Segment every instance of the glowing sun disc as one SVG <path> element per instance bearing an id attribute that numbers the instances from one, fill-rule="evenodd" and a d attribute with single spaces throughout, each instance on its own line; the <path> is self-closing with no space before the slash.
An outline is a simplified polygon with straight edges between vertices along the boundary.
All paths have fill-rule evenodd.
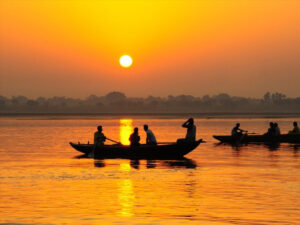
<path id="1" fill-rule="evenodd" d="M 124 55 L 122 56 L 121 56 L 119 61 L 121 66 L 126 68 L 131 66 L 133 61 L 131 57 L 128 55 Z"/>

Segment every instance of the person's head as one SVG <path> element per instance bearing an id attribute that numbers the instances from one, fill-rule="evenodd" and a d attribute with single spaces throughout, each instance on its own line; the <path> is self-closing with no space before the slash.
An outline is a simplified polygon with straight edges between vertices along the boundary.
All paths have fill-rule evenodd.
<path id="1" fill-rule="evenodd" d="M 194 123 L 194 119 L 192 118 L 190 118 L 189 117 L 188 122 L 193 125 Z"/>
<path id="2" fill-rule="evenodd" d="M 240 127 L 240 123 L 236 123 L 236 127 L 239 128 Z"/>
<path id="3" fill-rule="evenodd" d="M 278 127 L 278 123 L 274 123 L 274 127 Z"/>
<path id="4" fill-rule="evenodd" d="M 100 124 L 97 128 L 99 132 L 102 132 L 102 126 Z"/>
<path id="5" fill-rule="evenodd" d="M 144 130 L 147 131 L 148 129 L 148 125 L 146 123 L 144 126 Z"/>
<path id="6" fill-rule="evenodd" d="M 138 128 L 136 126 L 134 129 L 134 133 L 138 133 Z"/>
<path id="7" fill-rule="evenodd" d="M 294 127 L 298 126 L 297 125 L 297 122 L 295 122 L 297 121 L 293 122 Z"/>
<path id="8" fill-rule="evenodd" d="M 270 127 L 273 127 L 274 126 L 273 122 L 271 122 L 269 123 Z"/>

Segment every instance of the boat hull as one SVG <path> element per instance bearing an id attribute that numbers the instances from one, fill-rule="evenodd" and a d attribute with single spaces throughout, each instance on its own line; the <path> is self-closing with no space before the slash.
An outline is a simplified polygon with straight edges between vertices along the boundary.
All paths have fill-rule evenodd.
<path id="1" fill-rule="evenodd" d="M 246 135 L 239 138 L 233 137 L 228 135 L 226 136 L 212 136 L 216 139 L 222 142 L 227 143 L 238 143 L 236 142 L 245 143 L 300 143 L 300 134 L 294 135 L 285 134 L 277 136 L 257 135 Z"/>
<path id="2" fill-rule="evenodd" d="M 116 145 L 104 145 L 103 147 L 94 149 L 94 145 L 90 144 L 77 144 L 70 142 L 71 146 L 78 151 L 86 154 L 93 153 L 94 157 L 98 159 L 113 158 L 136 159 L 168 159 L 181 158 L 195 149 L 202 141 L 201 139 L 192 143 L 174 143 L 166 145 L 155 145 L 157 146 L 149 145 L 132 146 Z"/>

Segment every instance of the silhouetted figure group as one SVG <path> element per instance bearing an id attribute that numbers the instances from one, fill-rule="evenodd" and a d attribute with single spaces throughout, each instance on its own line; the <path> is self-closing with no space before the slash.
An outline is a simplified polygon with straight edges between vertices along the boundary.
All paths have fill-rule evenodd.
<path id="1" fill-rule="evenodd" d="M 146 133 L 146 144 L 149 145 L 157 145 L 157 142 L 154 133 L 149 129 L 147 124 L 145 124 L 144 127 L 144 129 Z M 135 126 L 134 131 L 130 136 L 129 139 L 131 147 L 132 146 L 139 146 L 140 144 L 140 137 L 138 133 L 138 128 L 136 127 Z"/>
<path id="2" fill-rule="evenodd" d="M 193 118 L 189 118 L 186 122 L 182 124 L 182 127 L 187 128 L 187 129 L 186 137 L 183 139 L 179 139 L 178 138 L 177 143 L 184 143 L 195 142 L 196 138 L 196 125 L 195 127 Z M 97 130 L 94 134 L 94 144 L 95 148 L 99 148 L 104 145 L 104 143 L 107 139 L 103 133 L 103 131 L 102 126 L 97 126 Z M 146 133 L 146 144 L 149 145 L 157 145 L 157 141 L 155 136 L 154 134 L 147 124 L 144 125 L 144 130 Z M 129 139 L 131 147 L 132 146 L 140 146 L 140 139 L 138 127 L 135 127 L 133 132 L 130 136 Z M 108 139 L 109 140 L 113 141 L 114 140 Z"/>
<path id="3" fill-rule="evenodd" d="M 263 135 L 272 136 L 279 136 L 280 134 L 280 129 L 277 123 L 270 122 L 269 125 L 271 126 L 267 129 L 269 130 Z"/>
<path id="4" fill-rule="evenodd" d="M 277 136 L 281 135 L 280 129 L 278 125 L 278 123 L 270 122 L 269 125 L 270 125 L 267 131 L 264 135 L 269 136 Z M 247 131 L 240 129 L 240 123 L 237 123 L 235 127 L 232 130 L 231 135 L 234 137 L 240 137 L 245 134 L 247 134 Z M 288 134 L 300 134 L 300 130 L 298 126 L 297 122 L 293 122 L 293 130 L 289 131 Z M 244 132 L 246 133 L 243 133 Z"/>

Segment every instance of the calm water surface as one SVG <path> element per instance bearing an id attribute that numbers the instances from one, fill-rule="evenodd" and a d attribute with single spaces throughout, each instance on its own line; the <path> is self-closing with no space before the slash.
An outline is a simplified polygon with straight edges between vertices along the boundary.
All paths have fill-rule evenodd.
<path id="1" fill-rule="evenodd" d="M 12 117 L 8 118 L 2 117 L 0 121 L 0 216 L 0 223 L 31 224 L 175 224 L 300 224 L 300 146 L 287 144 L 282 144 L 277 146 L 253 145 L 234 147 L 227 145 L 218 145 L 211 135 L 229 133 L 237 119 L 196 119 L 198 137 L 207 140 L 183 160 L 96 160 L 83 157 L 68 145 L 69 141 L 92 142 L 95 127 L 102 123 L 106 137 L 126 143 L 129 134 L 135 125 L 141 128 L 144 123 L 148 123 L 158 140 L 162 142 L 174 141 L 180 137 L 184 137 L 185 131 L 181 126 L 183 119 L 135 118 L 83 118 Z M 238 119 L 243 128 L 253 132 L 261 133 L 265 131 L 271 119 L 261 118 L 245 119 Z M 282 132 L 288 131 L 294 118 L 272 119 L 279 123 Z M 141 137 L 144 142 L 145 134 L 141 129 Z"/>

